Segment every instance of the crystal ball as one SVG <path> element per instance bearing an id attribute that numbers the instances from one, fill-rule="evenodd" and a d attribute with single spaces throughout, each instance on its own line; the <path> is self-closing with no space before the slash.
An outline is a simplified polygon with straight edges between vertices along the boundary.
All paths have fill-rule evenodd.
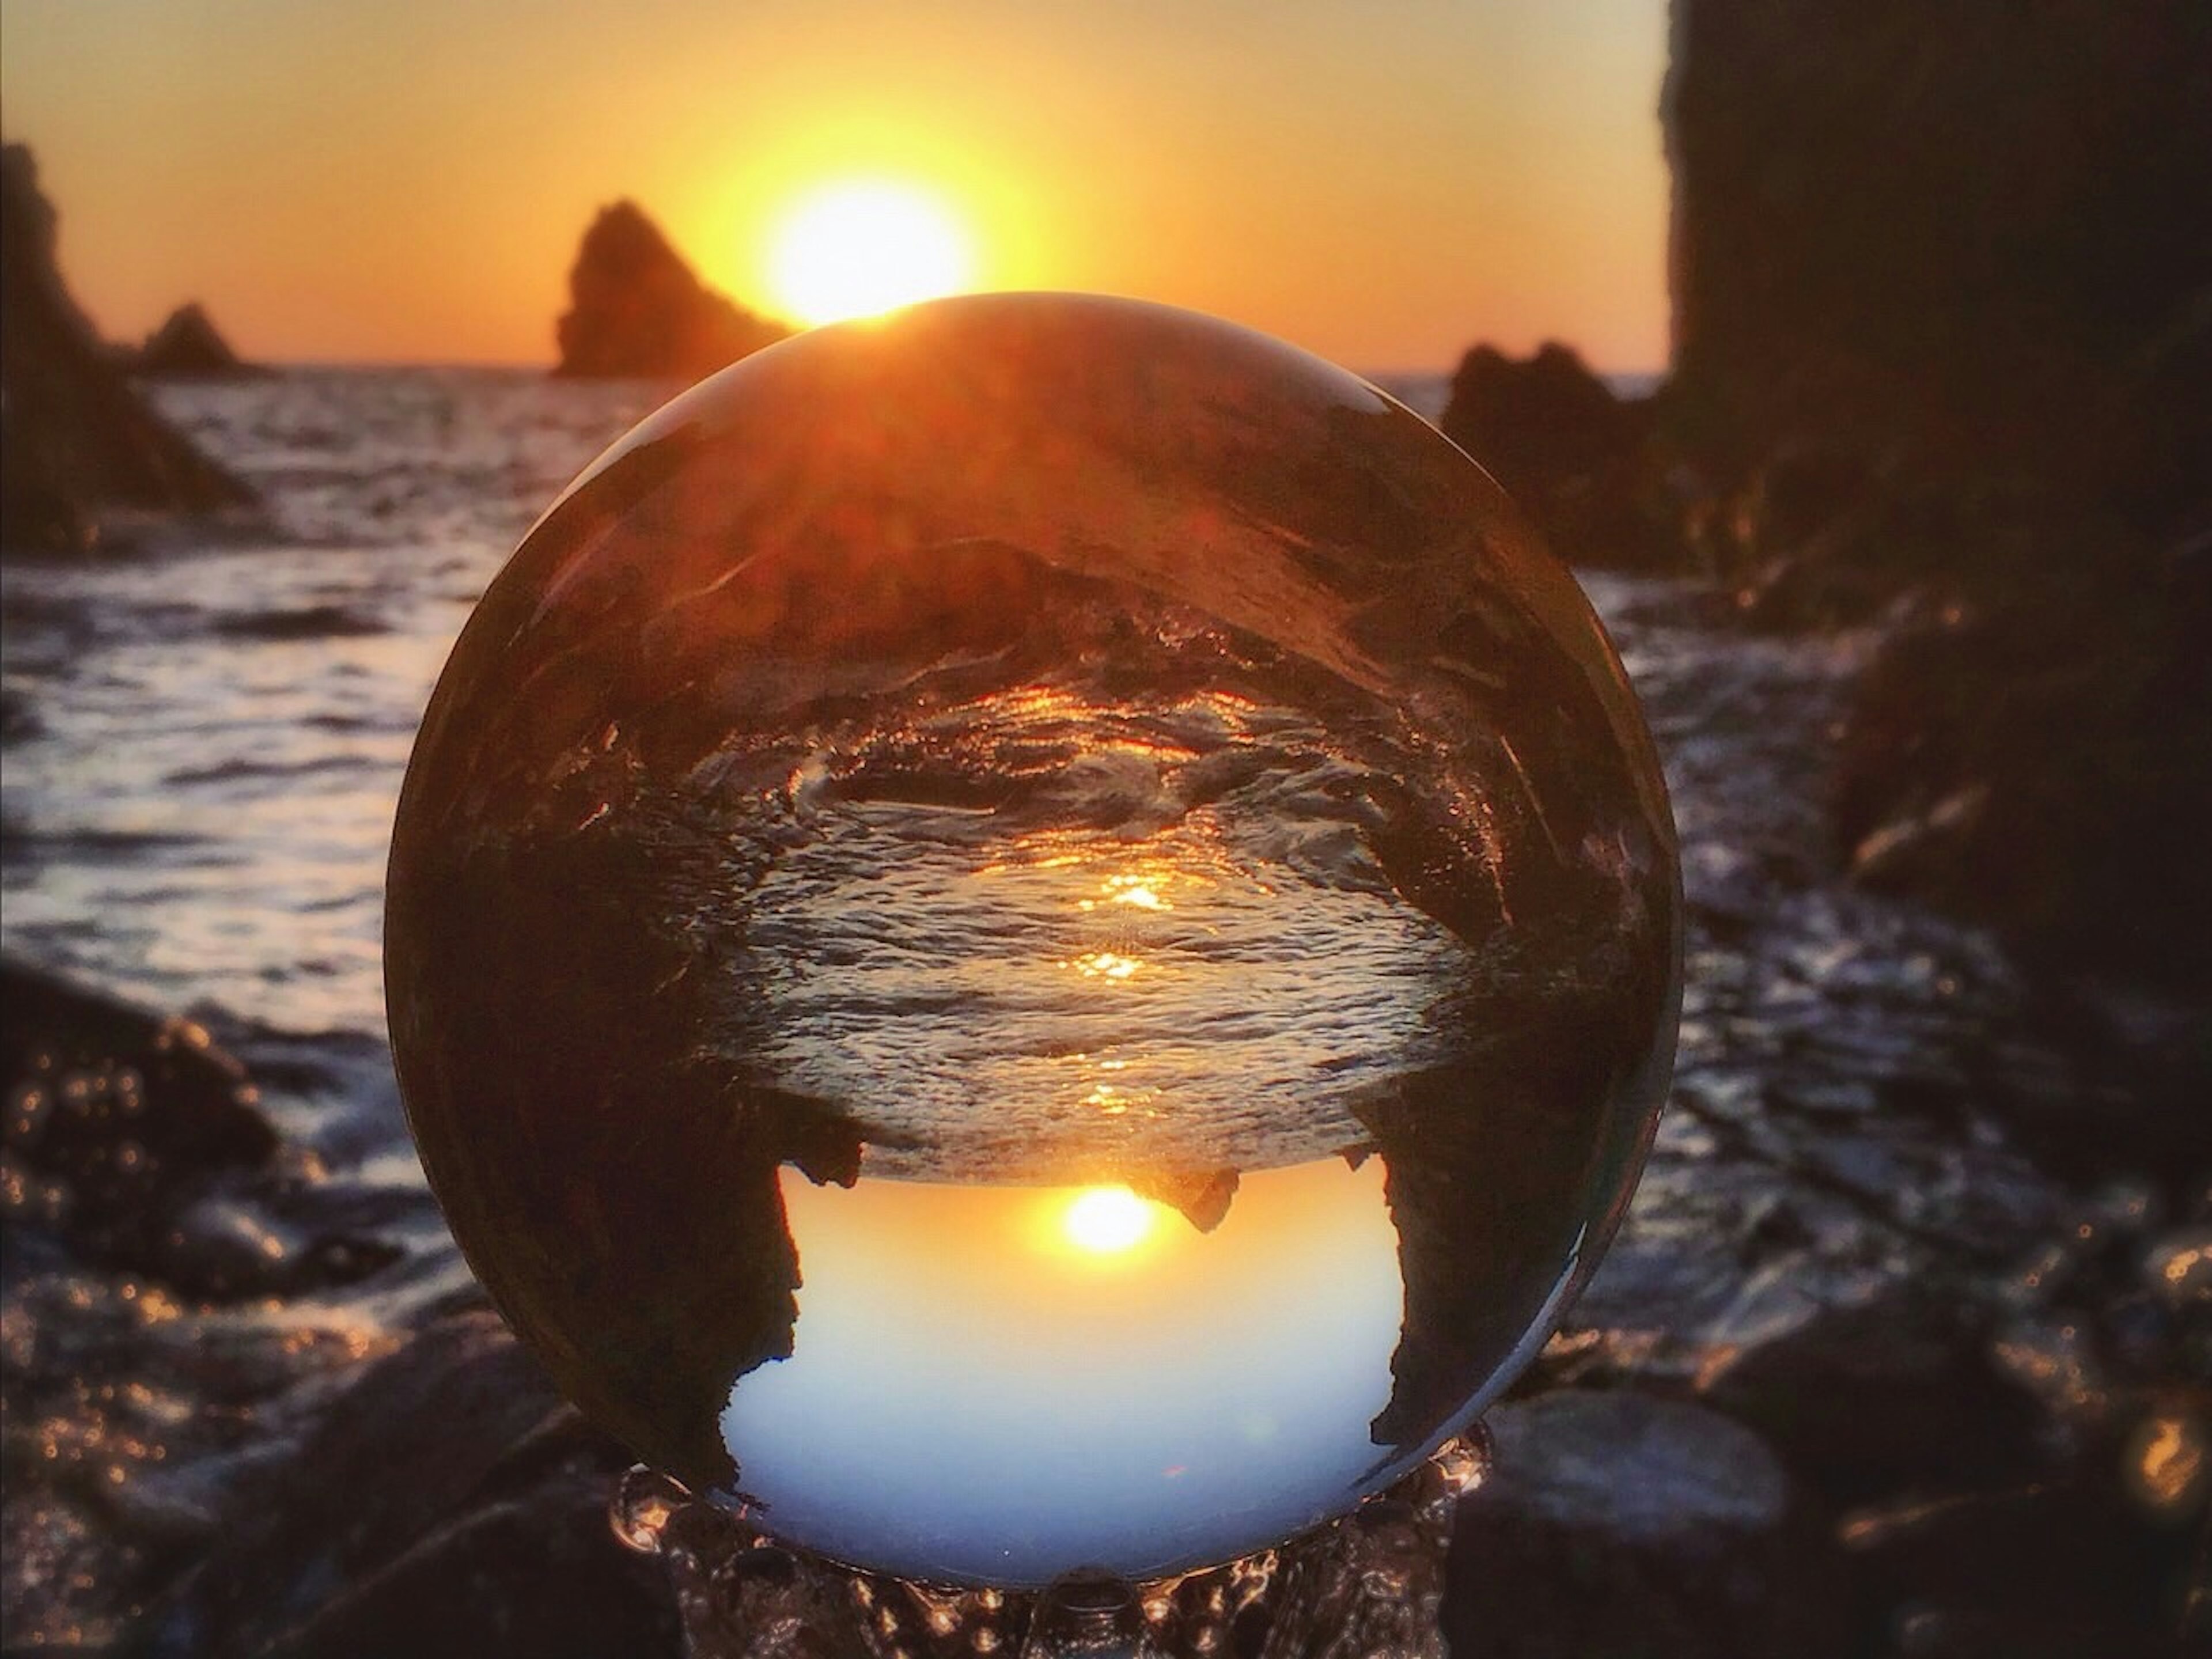
<path id="1" fill-rule="evenodd" d="M 591 465 L 532 529 L 466 623 L 420 727 L 393 835 L 386 951 L 394 1059 L 423 1166 L 459 1245 L 501 1311 L 574 1402 L 645 1459 L 805 1552 L 912 1579 L 1021 1589 L 1081 1567 L 1141 1579 L 1239 1558 L 1351 1508 L 1460 1432 L 1534 1353 L 1594 1267 L 1628 1203 L 1670 1074 L 1680 991 L 1680 880 L 1674 829 L 1651 744 L 1615 655 L 1580 590 L 1477 464 L 1374 386 L 1274 339 L 1188 312 L 1096 296 L 966 296 L 794 337 L 678 396 Z"/>

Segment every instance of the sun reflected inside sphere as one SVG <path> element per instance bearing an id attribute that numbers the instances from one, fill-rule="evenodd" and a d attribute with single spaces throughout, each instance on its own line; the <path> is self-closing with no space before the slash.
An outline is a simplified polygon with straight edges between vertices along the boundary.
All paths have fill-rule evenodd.
<path id="1" fill-rule="evenodd" d="M 1103 1257 L 1120 1256 L 1135 1249 L 1147 1238 L 1155 1225 L 1156 1207 L 1122 1186 L 1101 1186 L 1083 1190 L 1069 1203 L 1061 1215 L 1061 1230 L 1066 1241 L 1082 1253 Z"/>

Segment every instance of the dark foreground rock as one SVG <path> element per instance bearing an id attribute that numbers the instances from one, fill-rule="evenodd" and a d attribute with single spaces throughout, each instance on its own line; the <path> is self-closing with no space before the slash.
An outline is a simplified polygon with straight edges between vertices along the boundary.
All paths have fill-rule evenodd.
<path id="1" fill-rule="evenodd" d="M 130 363 L 132 373 L 151 378 L 198 379 L 238 378 L 267 372 L 240 359 L 198 302 L 191 302 L 178 308 L 143 343 Z"/>
<path id="2" fill-rule="evenodd" d="M 0 959 L 0 1086 L 6 1089 L 0 1167 L 0 1224 L 18 1249 L 49 1239 L 83 1261 L 144 1275 L 182 1294 L 217 1299 L 300 1291 L 354 1281 L 392 1260 L 393 1249 L 374 1240 L 299 1228 L 288 1221 L 289 1194 L 315 1179 L 312 1161 L 288 1158 L 244 1066 L 191 1020 L 157 1016 L 12 960 Z"/>
<path id="3" fill-rule="evenodd" d="M 1518 1659 L 1616 1659 L 1663 1654 L 1673 1659 L 1751 1659 L 1784 1654 L 1810 1659 L 1842 1651 L 1839 1575 L 1820 1517 L 1802 1505 L 1782 1466 L 1756 1435 L 1709 1409 L 1634 1394 L 1562 1392 L 1498 1408 L 1489 1419 L 1498 1449 L 1495 1473 L 1460 1508 L 1452 1548 L 1444 1628 L 1455 1659 L 1511 1656 Z"/>
<path id="4" fill-rule="evenodd" d="M 142 1659 L 175 1659 L 215 1652 L 265 1659 L 367 1659 L 400 1654 L 451 1659 L 529 1654 L 534 1659 L 638 1659 L 678 1651 L 674 1603 L 661 1566 L 620 1549 L 609 1529 L 608 1502 L 630 1457 L 566 1407 L 494 1314 L 472 1311 L 435 1323 L 369 1370 L 330 1407 L 296 1456 L 240 1486 L 222 1544 L 149 1613 L 130 1652 Z"/>
<path id="5" fill-rule="evenodd" d="M 1697 498 L 1692 534 L 1755 621 L 1793 629 L 1879 622 L 1896 632 L 1843 722 L 1836 800 L 1840 856 L 1866 884 L 1993 925 L 2053 971 L 2149 985 L 2200 1006 L 2212 986 L 2212 881 L 2190 830 L 2212 805 L 2212 11 L 2154 0 L 2050 0 L 2027 8 L 1929 9 L 1903 0 L 1680 0 L 1664 112 L 1675 182 L 1672 234 L 1675 357 L 1655 429 Z M 2168 1046 L 2124 1063 L 2165 1092 L 2144 1106 L 2182 1180 L 2212 1165 L 2212 1126 L 2187 1104 L 2212 1091 L 2212 1073 Z"/>
<path id="6" fill-rule="evenodd" d="M 1810 437 L 1878 454 L 1905 447 L 1947 466 L 1987 470 L 1993 460 L 2093 490 L 2188 484 L 2190 470 L 2143 392 L 2212 279 L 2212 148 L 2201 142 L 2212 104 L 2212 13 L 2169 0 L 2040 0 L 2032 6 L 1928 8 L 1911 0 L 1677 0 L 1665 101 L 1666 137 L 1675 184 L 1671 234 L 1674 420 L 1709 469 L 1741 471 L 1786 442 Z M 2210 434 L 2200 427 L 2188 436 L 2201 468 Z M 2172 389 L 2204 408 L 2203 386 Z"/>
<path id="7" fill-rule="evenodd" d="M 84 551 L 98 540 L 100 508 L 203 512 L 251 506 L 254 495 L 245 484 L 205 458 L 139 399 L 68 292 L 57 258 L 58 216 L 38 189 L 34 161 L 27 147 L 13 143 L 0 152 L 0 542 L 9 550 L 53 552 Z"/>
<path id="8" fill-rule="evenodd" d="M 571 307 L 558 321 L 559 375 L 698 379 L 785 337 L 787 329 L 745 311 L 703 286 L 656 226 L 635 204 L 623 200 L 603 210 L 586 233 L 569 276 Z"/>
<path id="9" fill-rule="evenodd" d="M 1620 399 L 1566 346 L 1547 342 L 1527 362 L 1517 362 L 1484 344 L 1468 352 L 1455 373 L 1439 428 L 1487 468 L 1544 534 L 1553 552 L 1576 564 L 1644 571 L 1677 569 L 1682 560 L 1680 543 L 1651 472 L 1648 406 Z"/>

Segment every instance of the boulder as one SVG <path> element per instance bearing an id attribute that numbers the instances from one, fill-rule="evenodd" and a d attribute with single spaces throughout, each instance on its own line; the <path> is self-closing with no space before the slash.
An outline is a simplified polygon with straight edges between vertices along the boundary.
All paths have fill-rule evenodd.
<path id="1" fill-rule="evenodd" d="M 234 1493 L 221 1542 L 143 1620 L 131 1652 L 141 1659 L 218 1652 L 285 1659 L 408 1654 L 436 1659 L 527 1653 L 538 1659 L 605 1659 L 605 1655 L 674 1655 L 680 1650 L 673 1600 L 661 1565 L 623 1550 L 609 1526 L 608 1504 L 630 1456 L 562 1403 L 495 1315 L 475 1310 L 441 1319 L 372 1367 L 325 1412 L 298 1455 L 264 1470 Z"/>
<path id="2" fill-rule="evenodd" d="M 2124 523 L 2077 511 L 2040 532 L 2048 544 L 2022 576 L 2002 591 L 1974 592 L 1891 638 L 1862 682 L 1838 751 L 1834 809 L 1839 849 L 1858 880 L 1879 890 L 1930 902 L 1999 927 L 2033 953 L 2073 973 L 2089 969 L 2198 994 L 2212 982 L 2212 873 L 2193 827 L 2212 817 L 2212 665 L 2203 643 L 2212 629 L 2212 534 L 2153 551 Z"/>
<path id="3" fill-rule="evenodd" d="M 1674 362 L 1658 419 L 1662 444 L 1702 482 L 1718 566 L 1753 619 L 1791 627 L 1903 622 L 1856 695 L 1840 740 L 1834 812 L 1841 858 L 1863 884 L 1987 923 L 2057 969 L 2202 994 L 2212 982 L 2212 890 L 2187 828 L 2212 807 L 2212 687 L 2202 642 L 2212 612 L 2212 13 L 2160 0 L 2049 0 L 2027 8 L 1929 8 L 1900 0 L 1677 0 L 1664 117 L 1674 176 Z"/>
<path id="4" fill-rule="evenodd" d="M 57 262 L 58 218 L 39 190 L 34 160 L 27 147 L 13 143 L 0 151 L 0 520 L 6 549 L 50 552 L 82 551 L 96 542 L 101 507 L 201 512 L 249 506 L 255 497 L 244 483 L 207 459 L 143 403 L 118 370 L 89 321 L 70 297 Z"/>
<path id="5" fill-rule="evenodd" d="M 1647 480 L 1646 407 L 1620 399 L 1566 346 L 1547 342 L 1527 362 L 1517 362 L 1485 344 L 1468 351 L 1457 369 L 1439 427 L 1487 469 L 1540 528 L 1554 552 L 1575 563 L 1638 569 L 1671 568 L 1680 562 L 1680 540 L 1672 535 L 1656 489 Z"/>
<path id="6" fill-rule="evenodd" d="M 571 307 L 558 322 L 559 375 L 698 379 L 785 337 L 787 329 L 752 314 L 704 287 L 653 222 L 635 204 L 625 200 L 603 209 L 585 234 L 569 277 Z"/>
<path id="7" fill-rule="evenodd" d="M 312 1172 L 307 1164 L 292 1169 L 246 1068 L 191 1020 L 158 1016 L 13 960 L 0 963 L 0 1219 L 13 1247 L 35 1237 L 58 1242 L 78 1260 L 149 1277 L 192 1297 L 219 1300 L 303 1291 L 356 1281 L 390 1264 L 400 1251 L 386 1242 L 284 1218 L 285 1200 Z"/>
<path id="8" fill-rule="evenodd" d="M 1840 1651 L 1837 1557 L 1816 1516 L 1800 1504 L 1782 1467 L 1756 1434 L 1702 1407 L 1626 1392 L 1565 1392 L 1498 1407 L 1488 1419 L 1496 1443 L 1495 1470 L 1458 1508 L 1442 1622 L 1454 1659 L 1621 1659 L 1662 1653 L 1674 1659 L 1745 1659 L 1784 1653 L 1808 1659 Z"/>
<path id="9" fill-rule="evenodd" d="M 144 341 L 131 363 L 132 372 L 143 377 L 186 379 L 234 378 L 266 372 L 240 359 L 201 306 L 195 301 L 179 307 Z"/>

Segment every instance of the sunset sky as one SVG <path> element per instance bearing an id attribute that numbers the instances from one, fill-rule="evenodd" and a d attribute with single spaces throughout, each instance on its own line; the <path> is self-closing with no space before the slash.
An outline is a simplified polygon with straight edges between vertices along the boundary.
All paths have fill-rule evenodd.
<path id="1" fill-rule="evenodd" d="M 707 282 L 756 310 L 777 310 L 769 264 L 776 228 L 814 191 L 856 177 L 909 185 L 943 204 L 971 242 L 974 287 L 1081 289 L 1137 295 L 1226 314 L 1364 370 L 1447 368 L 1477 338 L 1523 351 L 1547 337 L 1572 342 L 1601 368 L 1633 372 L 1664 363 L 1667 179 L 1656 111 L 1665 57 L 1665 0 L 1395 0 L 1389 6 L 1224 0 L 944 0 L 927 7 L 875 0 L 629 0 L 621 6 L 453 0 L 8 0 L 0 17 L 0 105 L 7 138 L 30 143 L 62 218 L 62 259 L 79 298 L 112 336 L 137 337 L 185 299 L 200 299 L 244 354 L 275 361 L 549 362 L 574 245 L 598 206 L 627 195 L 652 214 Z"/>

